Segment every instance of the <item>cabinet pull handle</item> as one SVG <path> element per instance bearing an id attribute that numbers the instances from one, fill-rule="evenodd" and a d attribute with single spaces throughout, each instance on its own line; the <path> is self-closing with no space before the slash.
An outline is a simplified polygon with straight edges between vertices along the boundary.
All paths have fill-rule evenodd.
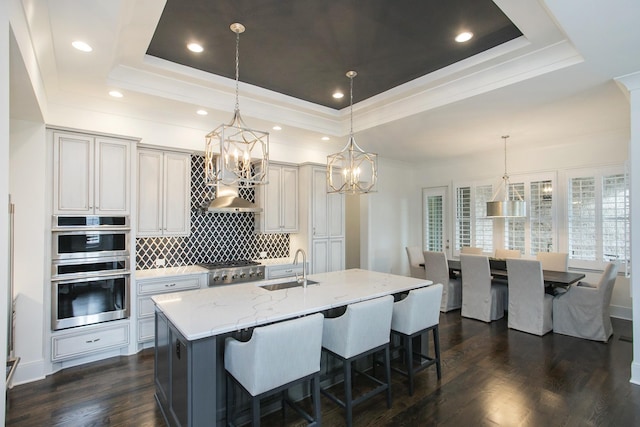
<path id="1" fill-rule="evenodd" d="M 181 344 L 179 340 L 177 338 L 176 341 L 176 355 L 178 359 L 181 359 Z"/>
<path id="2" fill-rule="evenodd" d="M 165 287 L 174 287 L 177 285 L 174 283 L 170 284 L 165 284 Z"/>
<path id="3" fill-rule="evenodd" d="M 293 272 L 293 269 L 289 269 L 284 271 L 287 273 L 289 273 Z"/>
<path id="4" fill-rule="evenodd" d="M 86 343 L 92 343 L 100 341 L 100 338 L 98 338 L 91 340 L 87 340 Z"/>

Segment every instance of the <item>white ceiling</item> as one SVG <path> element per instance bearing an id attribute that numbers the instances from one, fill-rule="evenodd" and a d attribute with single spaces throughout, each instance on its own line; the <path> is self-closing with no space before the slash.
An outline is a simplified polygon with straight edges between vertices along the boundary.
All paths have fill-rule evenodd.
<path id="1" fill-rule="evenodd" d="M 465 155 L 502 146 L 501 134 L 511 134 L 510 144 L 554 145 L 579 136 L 605 133 L 612 130 L 629 130 L 628 103 L 623 92 L 611 79 L 640 70 L 640 26 L 635 22 L 640 15 L 640 2 L 633 0 L 598 1 L 594 0 L 494 0 L 525 35 L 507 44 L 354 105 L 354 128 L 359 145 L 384 157 L 416 162 L 447 156 Z M 94 0 L 79 2 L 75 0 L 21 0 L 49 103 L 128 115 L 148 120 L 162 121 L 202 130 L 203 134 L 231 118 L 234 104 L 234 81 L 146 56 L 145 52 L 163 8 L 164 0 Z M 339 112 L 252 86 L 240 84 L 240 106 L 245 122 L 253 128 L 268 130 L 277 122 L 284 130 L 272 134 L 272 142 L 286 144 L 305 144 L 317 148 L 328 144 L 333 148 L 345 144 L 348 131 L 348 109 Z M 33 96 L 25 86 L 19 49 L 12 41 L 11 57 L 11 113 L 14 118 L 33 118 Z M 71 41 L 81 38 L 93 46 L 94 51 L 88 55 L 71 48 Z M 106 94 L 111 88 L 125 92 L 125 98 L 116 101 Z M 203 118 L 194 114 L 197 108 L 205 108 L 211 113 Z M 332 143 L 320 142 L 322 135 L 332 136 Z"/>

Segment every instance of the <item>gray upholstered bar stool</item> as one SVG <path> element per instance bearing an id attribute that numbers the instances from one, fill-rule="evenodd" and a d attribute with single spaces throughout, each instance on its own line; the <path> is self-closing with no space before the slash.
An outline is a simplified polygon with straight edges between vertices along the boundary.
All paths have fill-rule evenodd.
<path id="1" fill-rule="evenodd" d="M 438 325 L 443 288 L 442 284 L 434 285 L 410 291 L 406 298 L 394 303 L 391 327 L 391 333 L 401 337 L 401 346 L 404 350 L 406 366 L 405 371 L 395 368 L 393 370 L 407 376 L 409 380 L 409 394 L 413 396 L 414 386 L 414 377 L 416 373 L 434 364 L 436 365 L 438 379 L 441 379 L 441 367 Z M 434 353 L 433 357 L 414 351 L 413 346 L 413 338 L 429 332 L 433 330 Z M 414 367 L 414 356 L 418 357 L 418 364 Z M 428 339 L 428 335 L 424 338 Z"/>
<path id="2" fill-rule="evenodd" d="M 260 425 L 260 398 L 279 392 L 283 393 L 283 413 L 287 402 L 313 426 L 321 425 L 320 394 L 320 366 L 323 320 L 324 316 L 320 313 L 292 320 L 285 321 L 254 329 L 250 341 L 243 342 L 228 337 L 225 343 L 224 363 L 227 373 L 227 425 L 235 425 L 234 383 L 238 385 L 251 396 L 252 406 L 252 425 L 256 427 Z M 292 385 L 310 379 L 314 413 L 313 417 L 288 398 L 287 391 Z"/>
<path id="3" fill-rule="evenodd" d="M 352 304 L 348 306 L 344 314 L 335 318 L 325 318 L 324 325 L 322 343 L 323 350 L 332 356 L 342 361 L 344 378 L 344 402 L 326 389 L 322 389 L 322 393 L 339 405 L 345 408 L 347 426 L 352 426 L 353 406 L 379 393 L 386 391 L 387 397 L 387 406 L 391 408 L 390 365 L 390 354 L 389 349 L 390 329 L 393 306 L 393 297 L 389 295 L 383 297 Z M 377 378 L 351 367 L 354 361 L 379 352 L 384 352 L 384 361 L 386 382 L 382 382 Z M 352 370 L 377 384 L 375 388 L 354 399 L 352 395 Z"/>

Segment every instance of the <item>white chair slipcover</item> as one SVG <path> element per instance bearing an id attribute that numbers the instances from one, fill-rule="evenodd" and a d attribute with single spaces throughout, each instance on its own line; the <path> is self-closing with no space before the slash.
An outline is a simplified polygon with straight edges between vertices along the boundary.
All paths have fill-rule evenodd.
<path id="1" fill-rule="evenodd" d="M 461 308 L 462 304 L 462 284 L 460 278 L 451 278 L 449 274 L 449 269 L 445 252 L 423 251 L 426 275 L 426 279 L 431 281 L 435 284 L 439 283 L 443 285 L 442 299 L 440 311 L 445 312 Z"/>
<path id="2" fill-rule="evenodd" d="M 608 263 L 597 286 L 583 286 L 579 285 L 571 286 L 568 291 L 555 297 L 553 302 L 554 318 L 554 333 L 567 335 L 599 341 L 607 342 L 613 331 L 610 316 L 610 301 L 617 274 L 617 265 L 613 263 Z"/>
<path id="3" fill-rule="evenodd" d="M 418 247 L 412 246 L 410 247 L 406 247 L 406 251 L 408 256 L 411 277 L 422 279 L 425 279 L 425 268 L 419 265 L 424 262 L 422 250 Z"/>
<path id="4" fill-rule="evenodd" d="M 542 268 L 543 270 L 558 271 L 568 271 L 568 263 L 569 255 L 568 253 L 550 252 L 537 252 L 536 259 L 541 262 Z"/>
<path id="5" fill-rule="evenodd" d="M 481 255 L 483 254 L 483 248 L 477 247 L 462 246 L 460 250 L 461 255 L 462 254 Z"/>
<path id="6" fill-rule="evenodd" d="M 386 392 L 387 398 L 387 406 L 391 408 L 390 365 L 390 356 L 389 347 L 391 322 L 394 298 L 388 294 L 387 296 L 348 305 L 344 314 L 335 318 L 326 318 L 324 322 L 322 342 L 322 347 L 332 355 L 342 361 L 344 378 L 344 401 L 329 392 L 328 388 L 322 389 L 322 393 L 336 403 L 345 408 L 345 416 L 348 427 L 352 425 L 352 417 L 353 406 L 381 392 Z M 381 381 L 370 375 L 353 368 L 354 371 L 372 381 L 376 386 L 373 390 L 367 391 L 364 395 L 354 399 L 352 395 L 352 363 L 359 358 L 384 351 L 384 358 L 386 382 Z"/>
<path id="7" fill-rule="evenodd" d="M 462 307 L 461 316 L 488 322 L 502 318 L 504 315 L 504 305 L 507 289 L 505 285 L 496 284 L 492 284 L 491 279 L 488 257 L 484 256 L 460 254 L 462 282 Z"/>
<path id="8" fill-rule="evenodd" d="M 499 259 L 516 258 L 521 258 L 521 254 L 520 250 L 500 249 L 496 249 L 495 252 L 494 257 Z"/>
<path id="9" fill-rule="evenodd" d="M 408 376 L 409 382 L 409 394 L 413 396 L 414 374 L 436 363 L 438 380 L 441 378 L 441 369 L 438 325 L 443 289 L 443 285 L 439 283 L 434 285 L 410 291 L 406 298 L 394 303 L 391 327 L 391 332 L 400 336 L 402 340 L 402 346 L 404 350 L 406 366 L 404 371 L 398 369 L 394 370 Z M 415 352 L 413 348 L 413 338 L 429 331 L 433 330 L 434 352 L 434 357 Z M 420 356 L 420 362 L 416 367 L 413 361 L 414 354 Z M 423 338 L 428 339 L 428 335 Z"/>
<path id="10" fill-rule="evenodd" d="M 252 396 L 253 425 L 258 426 L 260 422 L 260 397 L 277 392 L 299 380 L 311 378 L 315 423 L 320 424 L 320 399 L 319 378 L 323 322 L 324 316 L 319 313 L 309 316 L 255 328 L 249 341 L 242 342 L 230 337 L 225 342 L 224 362 L 226 371 Z M 234 417 L 230 403 L 233 392 L 227 384 L 227 418 L 230 422 Z M 303 413 L 308 422 L 313 420 L 308 414 Z"/>
<path id="11" fill-rule="evenodd" d="M 553 296 L 545 293 L 545 288 L 540 260 L 507 259 L 508 285 L 509 289 L 508 306 L 508 327 L 514 329 L 541 336 L 553 330 L 553 320 L 552 316 L 553 304 Z"/>

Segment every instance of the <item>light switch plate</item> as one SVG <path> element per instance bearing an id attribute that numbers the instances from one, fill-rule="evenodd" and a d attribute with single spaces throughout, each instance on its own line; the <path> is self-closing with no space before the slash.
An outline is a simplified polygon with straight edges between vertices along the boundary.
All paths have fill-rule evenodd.
<path id="1" fill-rule="evenodd" d="M 155 264 L 157 267 L 161 267 L 165 265 L 165 259 L 163 258 L 157 258 L 155 262 Z"/>
<path id="2" fill-rule="evenodd" d="M 266 251 L 262 251 L 261 253 L 260 251 L 260 258 L 267 258 L 267 253 Z"/>

